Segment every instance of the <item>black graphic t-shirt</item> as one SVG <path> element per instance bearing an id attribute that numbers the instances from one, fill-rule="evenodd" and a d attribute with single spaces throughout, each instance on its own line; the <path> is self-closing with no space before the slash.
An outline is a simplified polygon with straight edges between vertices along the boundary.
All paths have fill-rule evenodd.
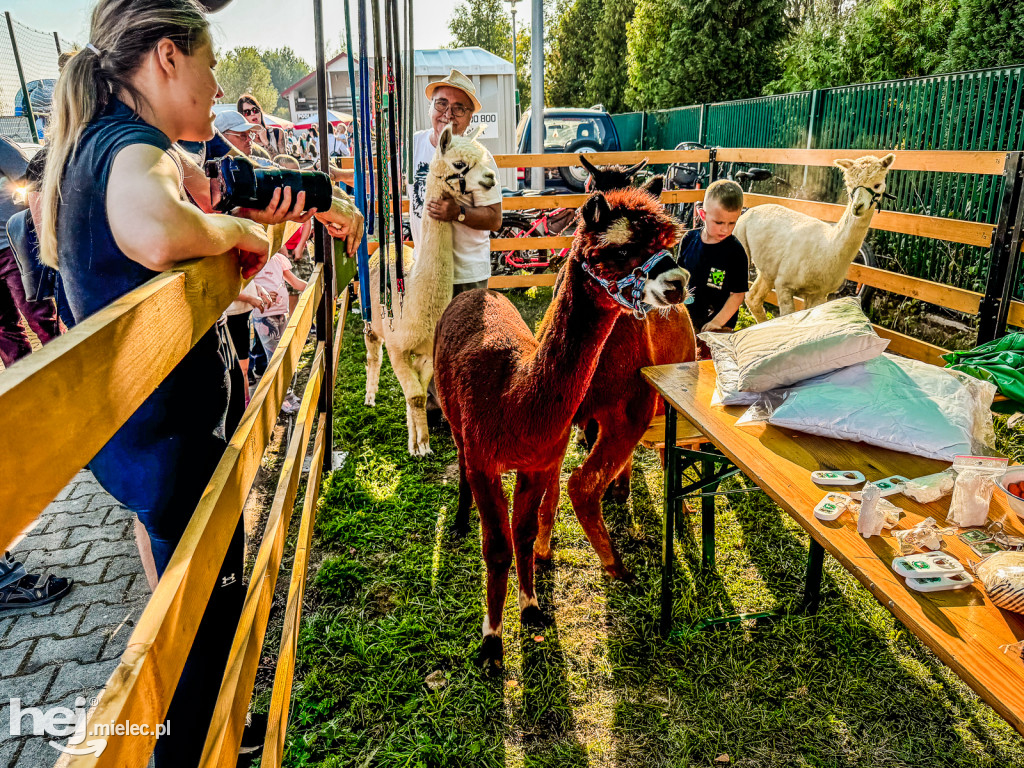
<path id="1" fill-rule="evenodd" d="M 700 332 L 701 327 L 714 318 L 723 307 L 731 294 L 745 292 L 748 287 L 748 262 L 746 253 L 738 239 L 732 234 L 717 244 L 706 244 L 701 238 L 701 229 L 694 229 L 685 234 L 679 246 L 679 264 L 690 272 L 690 290 L 694 298 L 687 306 L 696 331 Z M 736 324 L 737 312 L 724 325 L 731 328 Z"/>

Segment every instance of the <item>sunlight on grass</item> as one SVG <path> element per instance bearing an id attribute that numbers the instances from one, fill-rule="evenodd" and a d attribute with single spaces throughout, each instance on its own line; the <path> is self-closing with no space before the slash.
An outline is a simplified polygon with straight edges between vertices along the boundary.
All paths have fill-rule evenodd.
<path id="1" fill-rule="evenodd" d="M 435 529 L 435 541 L 432 559 L 431 578 L 431 593 L 436 592 L 442 557 L 443 538 L 446 525 L 447 515 L 447 506 L 442 506 L 438 512 L 437 521 Z"/>
<path id="2" fill-rule="evenodd" d="M 365 456 L 359 461 L 356 471 L 356 476 L 361 487 L 373 501 L 382 502 L 390 500 L 396 493 L 402 481 L 402 475 L 393 461 L 387 457 L 373 456 Z"/>

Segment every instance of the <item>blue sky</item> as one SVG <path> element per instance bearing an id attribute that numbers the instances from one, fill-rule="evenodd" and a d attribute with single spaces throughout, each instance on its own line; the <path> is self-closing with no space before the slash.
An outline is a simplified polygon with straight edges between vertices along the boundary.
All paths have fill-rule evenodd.
<path id="1" fill-rule="evenodd" d="M 289 45 L 312 65 L 314 60 L 312 21 L 312 2 L 308 0 L 234 0 L 227 8 L 211 16 L 217 46 L 228 49 L 241 45 L 253 45 L 260 48 L 273 48 Z M 3 10 L 9 10 L 14 19 L 28 26 L 48 32 L 57 30 L 62 38 L 83 44 L 87 42 L 89 14 L 95 0 L 6 0 Z M 447 22 L 459 0 L 414 0 L 416 48 L 437 48 L 449 42 Z M 344 6 L 341 0 L 323 0 L 325 33 L 329 50 L 335 47 L 340 35 L 344 34 Z M 518 21 L 529 14 L 525 2 L 519 9 Z"/>

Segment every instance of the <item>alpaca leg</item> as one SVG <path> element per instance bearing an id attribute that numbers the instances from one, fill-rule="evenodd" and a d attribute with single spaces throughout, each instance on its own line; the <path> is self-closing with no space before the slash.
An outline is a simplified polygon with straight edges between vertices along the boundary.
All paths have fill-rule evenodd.
<path id="1" fill-rule="evenodd" d="M 764 309 L 764 301 L 771 287 L 765 275 L 759 269 L 757 277 L 746 294 L 745 302 L 751 314 L 758 323 L 767 321 L 767 316 Z"/>
<path id="2" fill-rule="evenodd" d="M 520 586 L 519 601 L 523 626 L 544 626 L 547 622 L 538 605 L 534 582 L 534 552 L 538 531 L 538 514 L 540 505 L 550 486 L 550 478 L 552 474 L 558 476 L 559 468 L 552 471 L 536 473 L 518 472 L 512 511 L 512 524 L 516 566 Z"/>
<path id="3" fill-rule="evenodd" d="M 389 349 L 389 356 L 395 373 L 405 396 L 407 406 L 406 410 L 408 438 L 408 452 L 414 456 L 422 456 L 429 452 L 429 441 L 425 447 L 416 441 L 417 436 L 416 415 L 417 411 L 424 411 L 424 421 L 425 415 L 426 393 L 413 367 L 411 353 L 406 350 L 395 352 Z"/>
<path id="4" fill-rule="evenodd" d="M 424 347 L 416 351 L 412 359 L 412 368 L 418 379 L 422 392 L 427 393 L 429 384 L 433 375 L 433 366 L 432 349 Z M 429 430 L 426 409 L 426 401 L 423 406 L 413 409 L 411 414 L 413 423 L 415 427 L 416 444 L 421 456 L 431 452 L 429 441 Z"/>
<path id="5" fill-rule="evenodd" d="M 791 314 L 795 311 L 795 307 L 794 296 L 792 290 L 788 288 L 780 286 L 776 286 L 776 292 L 779 304 L 779 310 L 780 316 Z"/>
<path id="6" fill-rule="evenodd" d="M 500 671 L 503 665 L 502 621 L 507 589 L 508 577 L 513 557 L 512 535 L 508 517 L 508 506 L 499 475 L 489 476 L 481 472 L 467 468 L 467 479 L 480 513 L 482 537 L 482 550 L 487 570 L 487 611 L 483 624 L 483 641 L 476 661 L 487 671 Z"/>
<path id="7" fill-rule="evenodd" d="M 625 504 L 629 498 L 633 458 L 631 452 L 622 469 L 612 482 L 606 495 L 614 502 L 620 504 Z"/>
<path id="8" fill-rule="evenodd" d="M 468 534 L 470 525 L 470 513 L 473 502 L 471 490 L 467 479 L 463 452 L 460 445 L 458 452 L 459 470 L 459 492 L 458 505 L 454 523 L 454 532 L 460 538 Z"/>
<path id="9" fill-rule="evenodd" d="M 375 406 L 375 400 L 379 385 L 379 381 L 382 358 L 382 351 L 383 339 L 367 327 L 364 338 L 367 355 L 366 372 L 366 392 L 364 404 L 371 407 Z"/>
<path id="10" fill-rule="evenodd" d="M 534 547 L 535 559 L 547 561 L 552 558 L 551 539 L 553 525 L 557 515 L 560 496 L 560 472 L 553 472 L 548 479 L 548 487 L 545 493 L 538 512 L 538 532 Z"/>
<path id="11" fill-rule="evenodd" d="M 630 575 L 623 565 L 620 557 L 612 544 L 602 513 L 601 500 L 612 479 L 618 476 L 623 469 L 642 433 L 636 435 L 622 434 L 610 429 L 602 429 L 595 445 L 587 459 L 570 476 L 568 490 L 576 516 L 607 573 L 614 578 L 628 578 Z"/>

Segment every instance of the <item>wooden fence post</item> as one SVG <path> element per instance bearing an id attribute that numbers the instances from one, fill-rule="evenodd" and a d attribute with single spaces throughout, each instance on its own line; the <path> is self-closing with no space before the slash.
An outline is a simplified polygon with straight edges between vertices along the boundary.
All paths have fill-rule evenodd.
<path id="1" fill-rule="evenodd" d="M 977 342 L 981 344 L 999 337 L 1004 334 L 1020 261 L 1021 231 L 1024 220 L 1024 152 L 1007 153 L 1002 194 L 996 228 L 992 243 L 988 278 L 984 297 L 980 303 Z"/>

